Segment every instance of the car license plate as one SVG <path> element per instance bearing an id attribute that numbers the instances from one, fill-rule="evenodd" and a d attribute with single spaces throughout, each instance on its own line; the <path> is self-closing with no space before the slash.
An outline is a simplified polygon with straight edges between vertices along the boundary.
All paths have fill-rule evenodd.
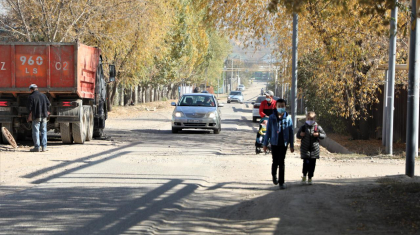
<path id="1" fill-rule="evenodd" d="M 197 120 L 189 119 L 188 118 L 187 123 L 200 123 L 200 120 Z"/>

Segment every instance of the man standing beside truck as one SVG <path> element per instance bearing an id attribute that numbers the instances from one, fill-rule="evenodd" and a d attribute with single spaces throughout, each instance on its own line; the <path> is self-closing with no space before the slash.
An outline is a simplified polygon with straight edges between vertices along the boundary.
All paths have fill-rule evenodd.
<path id="1" fill-rule="evenodd" d="M 27 121 L 32 121 L 32 136 L 34 143 L 34 148 L 29 151 L 34 152 L 43 152 L 47 151 L 47 119 L 49 115 L 48 109 L 51 105 L 46 95 L 39 92 L 36 84 L 32 84 L 29 88 L 31 92 L 31 94 L 28 99 L 27 108 L 30 113 Z M 40 133 L 41 135 L 41 142 L 40 139 Z"/>

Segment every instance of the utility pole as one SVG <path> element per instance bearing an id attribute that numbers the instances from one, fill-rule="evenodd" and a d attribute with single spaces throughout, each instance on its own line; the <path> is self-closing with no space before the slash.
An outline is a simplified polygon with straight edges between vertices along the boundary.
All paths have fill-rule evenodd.
<path id="1" fill-rule="evenodd" d="M 398 10 L 398 7 L 399 6 L 395 5 L 391 12 L 390 39 L 389 60 L 388 73 L 389 71 L 388 78 L 387 106 L 386 131 L 386 153 L 392 156 L 393 152 L 393 132 L 394 110 L 394 97 L 395 75 L 396 49 L 397 31 Z M 398 2 L 398 0 L 394 0 L 396 5 Z"/>
<path id="2" fill-rule="evenodd" d="M 226 65 L 224 67 L 225 70 L 224 73 L 223 88 L 224 86 L 223 91 L 223 93 L 228 93 L 227 88 L 227 83 L 228 85 L 227 80 L 227 78 Z"/>
<path id="3" fill-rule="evenodd" d="M 233 57 L 232 60 L 232 68 L 230 82 L 230 91 L 232 91 L 232 80 L 234 75 L 233 68 Z"/>
<path id="4" fill-rule="evenodd" d="M 388 93 L 387 95 L 388 89 L 388 70 L 385 70 L 384 88 L 383 95 L 384 95 L 383 100 L 383 112 L 382 131 L 382 145 L 385 146 L 386 146 L 387 138 L 386 139 L 387 131 L 387 112 L 388 108 L 387 99 Z"/>
<path id="5" fill-rule="evenodd" d="M 293 41 L 292 54 L 293 52 L 292 58 L 293 62 L 292 63 L 292 82 L 291 99 L 292 106 L 291 104 L 292 111 L 291 109 L 292 114 L 293 128 L 297 128 L 296 127 L 297 116 L 296 118 L 297 110 L 297 73 L 298 45 L 298 17 L 297 13 L 293 13 Z"/>
<path id="6" fill-rule="evenodd" d="M 270 55 L 269 68 L 269 73 L 268 80 L 270 80 L 271 76 L 271 65 L 272 61 L 271 54 Z"/>
<path id="7" fill-rule="evenodd" d="M 410 177 L 414 177 L 415 162 L 415 158 L 418 154 L 418 126 L 419 116 L 418 118 L 419 110 L 419 78 L 420 74 L 419 59 L 420 53 L 419 48 L 420 37 L 418 27 L 417 27 L 420 22 L 418 17 L 417 0 L 412 0 L 411 15 L 411 25 L 409 64 L 408 94 L 407 105 L 407 127 L 406 150 L 406 175 Z"/>
<path id="8" fill-rule="evenodd" d="M 204 90 L 207 90 L 207 86 L 208 76 L 208 66 L 206 69 L 206 75 L 205 86 Z"/>
<path id="9" fill-rule="evenodd" d="M 278 72 L 277 67 L 276 69 L 275 72 L 276 70 L 275 79 L 275 89 L 274 94 L 277 98 L 277 86 Z"/>
<path id="10" fill-rule="evenodd" d="M 219 77 L 218 75 L 218 85 L 217 98 L 219 98 L 220 88 L 220 76 L 223 76 L 223 71 L 222 73 Z"/>

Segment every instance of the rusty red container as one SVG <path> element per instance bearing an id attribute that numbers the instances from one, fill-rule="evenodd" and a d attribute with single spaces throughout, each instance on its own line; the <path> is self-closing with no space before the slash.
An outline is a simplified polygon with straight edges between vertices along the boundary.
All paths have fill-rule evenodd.
<path id="1" fill-rule="evenodd" d="M 76 94 L 79 98 L 94 99 L 96 75 L 99 62 L 100 49 L 76 43 L 7 43 L 9 44 L 0 43 L 0 93 L 11 93 L 16 94 L 29 92 L 28 87 L 32 84 L 36 84 L 40 91 L 49 93 L 53 96 L 56 94 L 65 94 L 67 93 Z"/>

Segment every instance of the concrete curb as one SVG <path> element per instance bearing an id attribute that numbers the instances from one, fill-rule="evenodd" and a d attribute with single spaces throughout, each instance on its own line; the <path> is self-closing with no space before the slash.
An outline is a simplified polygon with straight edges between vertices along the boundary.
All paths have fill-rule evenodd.
<path id="1" fill-rule="evenodd" d="M 325 139 L 321 140 L 320 141 L 320 145 L 325 148 L 330 152 L 332 153 L 345 154 L 352 154 L 354 153 L 348 150 L 348 149 L 341 145 L 337 142 L 330 138 L 326 137 Z M 298 119 L 298 123 L 299 127 L 305 123 L 305 120 L 303 119 Z M 296 138 L 296 134 L 299 129 L 298 126 L 295 130 L 295 140 Z"/>
<path id="2" fill-rule="evenodd" d="M 327 137 L 326 139 L 320 140 L 320 145 L 327 149 L 328 151 L 332 153 L 347 154 L 352 154 L 354 153 L 350 151 L 346 148 L 335 141 Z"/>

